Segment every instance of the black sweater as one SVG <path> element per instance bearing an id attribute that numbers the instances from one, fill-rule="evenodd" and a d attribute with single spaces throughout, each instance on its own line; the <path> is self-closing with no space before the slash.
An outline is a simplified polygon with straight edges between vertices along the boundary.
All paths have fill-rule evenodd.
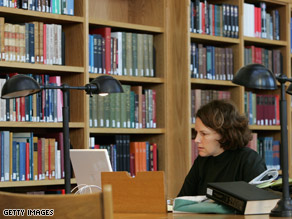
<path id="1" fill-rule="evenodd" d="M 178 196 L 188 196 L 205 195 L 206 193 L 207 183 L 212 182 L 244 181 L 248 182 L 266 170 L 266 165 L 264 161 L 258 153 L 251 149 L 247 147 L 235 150 L 229 150 L 225 151 L 221 154 L 215 157 L 211 156 L 207 157 L 198 156 L 193 165 L 191 169 L 185 179 L 184 183 Z"/>

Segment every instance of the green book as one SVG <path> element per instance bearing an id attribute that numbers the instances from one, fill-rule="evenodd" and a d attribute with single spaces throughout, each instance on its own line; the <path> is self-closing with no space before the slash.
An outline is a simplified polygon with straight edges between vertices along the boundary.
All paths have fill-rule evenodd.
<path id="1" fill-rule="evenodd" d="M 125 92 L 120 94 L 121 96 L 121 104 L 120 109 L 121 107 L 121 128 L 128 128 L 130 123 L 129 121 L 130 117 L 129 114 L 130 110 L 129 109 L 130 105 L 129 104 L 129 100 L 130 86 L 128 85 L 122 85 L 124 91 Z"/>
<path id="2" fill-rule="evenodd" d="M 153 62 L 154 64 L 153 48 L 153 35 L 151 34 L 146 35 L 148 36 L 148 46 L 149 62 L 149 66 L 150 76 L 153 77 L 154 77 L 154 66 Z"/>
<path id="3" fill-rule="evenodd" d="M 126 111 L 126 126 L 127 128 L 131 128 L 130 113 L 130 94 L 131 86 L 129 85 L 123 85 L 123 87 L 125 95 Z"/>
<path id="4" fill-rule="evenodd" d="M 97 114 L 97 110 L 98 106 L 97 105 L 97 101 L 98 95 L 94 95 L 90 98 L 92 102 L 92 117 L 93 127 L 98 127 Z"/>
<path id="5" fill-rule="evenodd" d="M 144 69 L 143 67 L 144 71 L 144 76 L 148 77 L 150 76 L 149 67 L 149 57 L 148 42 L 148 38 L 147 34 L 144 34 L 143 37 L 143 59 Z"/>
<path id="6" fill-rule="evenodd" d="M 132 59 L 132 33 L 128 32 L 126 34 L 126 65 L 127 75 L 129 76 L 133 76 L 133 72 Z"/>
<path id="7" fill-rule="evenodd" d="M 137 35 L 136 33 L 132 33 L 132 64 L 133 72 L 133 76 L 138 76 L 137 60 Z"/>
<path id="8" fill-rule="evenodd" d="M 118 93 L 114 96 L 116 97 L 115 112 L 116 128 L 121 128 L 121 95 L 124 93 Z"/>
<path id="9" fill-rule="evenodd" d="M 104 105 L 104 126 L 105 128 L 109 128 L 110 126 L 110 99 L 109 95 L 103 97 L 104 103 L 103 101 Z"/>
<path id="10" fill-rule="evenodd" d="M 124 32 L 122 32 L 122 75 L 129 75 L 127 74 L 126 61 L 126 33 Z"/>
<path id="11" fill-rule="evenodd" d="M 130 91 L 130 126 L 131 124 L 130 128 L 135 128 L 136 125 L 135 120 L 135 93 L 134 91 Z"/>
<path id="12" fill-rule="evenodd" d="M 99 95 L 95 95 L 97 96 L 97 123 L 98 127 L 104 127 L 104 97 Z"/>
<path id="13" fill-rule="evenodd" d="M 137 34 L 137 66 L 138 76 L 144 76 L 144 72 L 143 57 L 144 59 L 143 54 L 144 49 L 143 38 L 143 34 Z"/>
<path id="14" fill-rule="evenodd" d="M 110 127 L 112 128 L 116 128 L 116 95 L 119 95 L 116 93 L 112 93 L 110 95 L 109 93 L 110 104 L 109 102 L 110 111 L 109 109 L 110 113 Z"/>

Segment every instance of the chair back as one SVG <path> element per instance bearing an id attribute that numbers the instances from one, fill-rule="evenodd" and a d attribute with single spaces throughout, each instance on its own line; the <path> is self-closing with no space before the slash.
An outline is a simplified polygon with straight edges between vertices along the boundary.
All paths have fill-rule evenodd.
<path id="1" fill-rule="evenodd" d="M 82 218 L 111 219 L 113 218 L 112 195 L 111 188 L 110 184 L 105 186 L 102 192 L 87 194 L 45 195 L 24 194 L 4 192 L 0 192 L 0 214 L 4 216 L 7 215 L 23 216 L 30 219 L 32 215 L 44 216 L 54 216 L 51 218 L 60 218 L 77 219 Z"/>

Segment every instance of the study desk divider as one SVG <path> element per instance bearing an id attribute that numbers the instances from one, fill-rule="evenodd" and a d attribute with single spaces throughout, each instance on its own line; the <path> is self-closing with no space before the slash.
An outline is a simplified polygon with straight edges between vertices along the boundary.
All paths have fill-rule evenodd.
<path id="1" fill-rule="evenodd" d="M 128 172 L 124 171 L 117 172 L 102 172 L 101 175 L 102 186 L 108 184 L 112 184 L 113 205 L 114 213 L 166 213 L 167 211 L 164 176 L 164 172 L 160 171 L 138 172 L 135 177 L 131 177 Z"/>

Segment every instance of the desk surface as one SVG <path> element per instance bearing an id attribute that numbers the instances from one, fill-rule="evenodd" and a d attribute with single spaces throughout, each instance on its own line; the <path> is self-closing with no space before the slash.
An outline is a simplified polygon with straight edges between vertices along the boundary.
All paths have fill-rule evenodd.
<path id="1" fill-rule="evenodd" d="M 273 218 L 271 219 L 281 218 L 283 219 L 283 217 L 269 217 L 269 215 L 234 215 L 214 214 L 195 214 L 189 213 L 181 214 L 183 213 L 178 213 L 172 214 L 174 213 L 158 214 L 146 214 L 138 213 L 140 214 L 128 213 L 114 213 L 114 219 L 190 219 L 194 218 L 201 219 L 199 218 L 225 219 L 266 219 Z"/>

